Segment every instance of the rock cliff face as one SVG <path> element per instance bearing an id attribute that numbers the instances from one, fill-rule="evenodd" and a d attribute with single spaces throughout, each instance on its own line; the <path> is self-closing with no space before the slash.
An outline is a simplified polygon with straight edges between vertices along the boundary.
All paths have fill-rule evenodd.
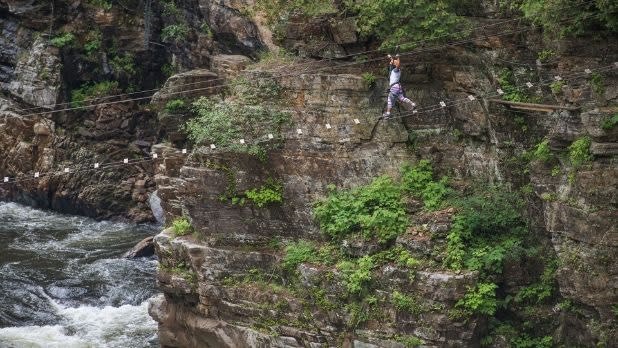
<path id="1" fill-rule="evenodd" d="M 165 101 L 189 96 L 181 93 L 157 98 L 152 106 L 147 103 L 152 89 L 163 83 L 169 74 L 199 67 L 208 67 L 210 56 L 219 52 L 237 52 L 254 53 L 262 46 L 254 24 L 240 16 L 234 4 L 190 1 L 180 7 L 141 1 L 128 1 L 118 5 L 105 1 L 34 1 L 0 1 L 0 133 L 0 176 L 17 178 L 17 182 L 0 187 L 0 198 L 65 212 L 101 218 L 124 217 L 140 222 L 154 220 L 148 204 L 149 195 L 155 190 L 152 163 L 139 161 L 150 156 L 152 145 L 169 138 L 174 141 L 179 126 L 164 117 L 158 118 L 156 109 L 165 109 Z M 171 25 L 187 27 L 184 39 L 162 37 L 162 29 Z M 209 87 L 205 78 L 195 76 L 183 82 L 196 89 Z M 92 166 L 96 163 L 113 163 L 116 170 L 94 171 Z M 41 180 L 32 180 L 35 172 L 41 172 Z M 128 157 L 132 164 L 125 166 L 119 165 Z M 65 167 L 70 167 L 71 174 L 62 174 Z M 210 27 L 216 30 L 217 37 L 213 38 Z M 167 93 L 178 92 L 171 87 Z"/>
<path id="2" fill-rule="evenodd" d="M 310 73 L 276 78 L 292 111 L 292 126 L 284 132 L 285 143 L 262 161 L 250 156 L 197 147 L 185 163 L 174 159 L 160 162 L 155 178 L 169 218 L 187 216 L 196 233 L 178 238 L 170 228 L 162 232 L 155 240 L 162 264 L 158 278 L 164 294 L 151 302 L 151 314 L 160 324 L 161 344 L 166 347 L 202 346 L 257 347 L 318 347 L 323 346 L 386 347 L 413 346 L 422 342 L 428 346 L 478 346 L 491 328 L 484 316 L 458 320 L 451 315 L 457 302 L 477 281 L 476 273 L 455 273 L 436 267 L 418 270 L 413 279 L 392 263 L 374 271 L 378 299 L 395 290 L 418 300 L 416 311 L 387 305 L 377 315 L 361 322 L 348 307 L 323 305 L 345 293 L 338 270 L 306 263 L 297 269 L 304 292 L 271 285 L 284 254 L 272 241 L 323 240 L 312 214 L 312 203 L 328 194 L 328 184 L 346 188 L 362 185 L 381 174 L 396 175 L 402 164 L 430 158 L 439 173 L 451 175 L 455 187 L 465 187 L 475 181 L 504 182 L 529 192 L 530 228 L 549 257 L 556 257 L 558 291 L 550 303 L 500 315 L 516 317 L 515 321 L 544 322 L 537 330 L 550 334 L 555 345 L 610 346 L 615 338 L 616 269 L 616 170 L 615 155 L 616 129 L 601 129 L 603 122 L 616 112 L 616 72 L 604 73 L 605 89 L 594 91 L 583 69 L 611 65 L 616 56 L 616 47 L 609 47 L 613 58 L 595 60 L 594 49 L 580 50 L 584 42 L 563 42 L 556 48 L 560 58 L 539 66 L 533 53 L 542 40 L 530 35 L 530 51 L 515 49 L 516 40 L 489 36 L 470 46 L 415 56 L 408 68 L 409 95 L 420 105 L 435 104 L 441 100 L 457 100 L 494 93 L 505 57 L 531 63 L 529 69 L 519 68 L 523 83 L 526 75 L 537 74 L 546 81 L 557 75 L 578 76 L 554 94 L 555 102 L 580 103 L 585 111 L 515 113 L 482 99 L 387 122 L 377 120 L 381 106 L 380 87 L 369 89 L 357 70 L 346 74 Z M 420 259 L 441 262 L 432 251 L 440 249 L 451 226 L 452 210 L 429 214 L 411 208 L 414 224 L 395 243 Z M 283 182 L 283 204 L 265 208 L 232 204 L 224 198 L 230 189 L 240 193 L 258 186 L 273 177 Z M 513 297 L 542 273 L 534 259 L 528 264 L 506 264 L 500 290 Z M 584 136 L 590 136 L 593 159 L 577 169 L 568 161 L 568 146 Z M 523 150 L 532 148 L 546 138 L 553 157 L 547 161 L 532 160 L 529 170 L 520 160 Z M 349 240 L 351 253 L 366 254 L 371 246 Z M 494 335 L 493 346 L 510 346 L 508 334 Z M 255 80 L 255 72 L 243 73 Z M 327 130 L 325 124 L 339 125 Z"/>
<path id="3" fill-rule="evenodd" d="M 162 347 L 399 347 L 420 345 L 443 347 L 475 346 L 516 347 L 518 343 L 488 315 L 457 316 L 458 302 L 481 281 L 478 272 L 447 270 L 442 259 L 456 212 L 452 208 L 427 213 L 419 200 L 405 201 L 411 224 L 391 245 L 422 261 L 413 271 L 395 262 L 384 262 L 372 270 L 374 303 L 353 304 L 341 300 L 346 276 L 339 266 L 303 262 L 291 272 L 281 272 L 285 244 L 299 240 L 326 242 L 312 214 L 314 203 L 328 195 L 332 185 L 340 189 L 360 187 L 382 174 L 397 177 L 403 164 L 429 159 L 438 175 L 448 175 L 455 190 L 463 191 L 477 183 L 503 183 L 527 194 L 529 228 L 539 250 L 555 261 L 556 272 L 550 274 L 551 301 L 511 309 L 508 302 L 543 276 L 543 267 L 535 257 L 508 264 L 496 279 L 505 308 L 495 316 L 553 339 L 554 346 L 612 346 L 617 339 L 618 172 L 616 164 L 618 127 L 608 121 L 617 112 L 618 78 L 615 69 L 605 69 L 597 76 L 583 72 L 613 65 L 618 59 L 616 43 L 592 38 L 547 42 L 536 32 L 501 37 L 507 25 L 483 30 L 472 43 L 423 52 L 403 61 L 408 95 L 427 111 L 388 121 L 380 120 L 386 82 L 379 78 L 373 87 L 360 74 L 370 71 L 381 77 L 382 68 L 369 63 L 361 68 L 344 63 L 314 62 L 277 72 L 250 63 L 264 47 L 273 47 L 272 33 L 246 11 L 249 1 L 128 1 L 106 8 L 89 1 L 0 1 L 0 176 L 18 177 L 19 182 L 0 186 L 0 198 L 98 218 L 125 217 L 138 221 L 153 221 L 148 195 L 157 189 L 168 223 L 180 216 L 187 218 L 195 232 L 181 237 L 169 227 L 154 239 L 161 266 L 157 277 L 163 294 L 151 301 L 150 313 L 158 322 Z M 178 98 L 188 103 L 200 96 L 234 97 L 217 85 L 239 76 L 251 82 L 274 81 L 282 89 L 280 108 L 289 113 L 292 122 L 278 134 L 285 140 L 262 157 L 197 146 L 185 157 L 177 150 L 189 143 L 179 126 L 194 115 L 165 106 Z M 358 36 L 353 20 L 338 21 L 326 16 L 315 19 L 294 17 L 274 35 L 280 45 L 305 57 L 335 58 L 373 47 Z M 523 86 L 530 79 L 538 83 L 518 89 L 532 100 L 581 106 L 580 110 L 560 110 L 548 113 L 512 111 L 489 100 L 499 86 Z M 282 203 L 261 207 L 252 203 L 238 204 L 238 196 L 273 180 L 283 185 Z M 341 242 L 341 252 L 356 257 L 379 250 L 379 244 L 351 238 Z M 121 166 L 115 170 L 91 171 L 92 164 L 148 158 L 155 151 L 163 159 Z M 101 94 L 91 93 L 98 106 L 76 98 L 101 82 L 113 87 Z M 61 171 L 68 166 L 81 171 L 33 180 L 33 172 Z M 145 92 L 113 97 L 117 93 L 163 87 L 150 100 Z M 490 10 L 477 19 L 482 24 L 492 23 Z M 549 48 L 554 55 L 539 61 L 539 53 Z M 547 156 L 532 156 L 544 142 Z M 583 158 L 577 161 L 577 144 L 582 144 Z M 549 86 L 557 75 L 566 80 Z M 444 99 L 449 107 L 434 107 Z M 289 62 L 275 62 L 277 68 Z"/>

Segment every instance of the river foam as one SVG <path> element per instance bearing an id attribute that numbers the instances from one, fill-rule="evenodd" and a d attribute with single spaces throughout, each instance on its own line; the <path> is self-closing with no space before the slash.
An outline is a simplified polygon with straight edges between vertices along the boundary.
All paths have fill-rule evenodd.
<path id="1" fill-rule="evenodd" d="M 144 237 L 156 233 L 157 227 L 116 222 L 103 222 L 81 217 L 63 215 L 29 208 L 17 204 L 0 202 L 0 300 L 0 348 L 72 348 L 77 347 L 130 348 L 157 347 L 156 322 L 147 313 L 148 299 L 156 293 L 154 278 L 157 261 L 152 258 L 128 260 L 121 257 L 123 253 Z"/>
<path id="2" fill-rule="evenodd" d="M 0 347 L 13 348 L 57 348 L 134 347 L 156 347 L 156 322 L 149 317 L 147 309 L 148 305 L 146 301 L 138 306 L 125 305 L 118 307 L 107 306 L 102 308 L 90 306 L 82 306 L 75 308 L 59 308 L 59 314 L 63 319 L 60 325 L 15 327 L 0 329 Z"/>

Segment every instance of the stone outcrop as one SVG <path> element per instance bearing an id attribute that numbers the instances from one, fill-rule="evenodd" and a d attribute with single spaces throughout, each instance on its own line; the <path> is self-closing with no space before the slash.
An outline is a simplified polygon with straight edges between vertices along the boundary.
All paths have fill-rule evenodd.
<path id="1" fill-rule="evenodd" d="M 137 244 L 130 250 L 123 255 L 123 257 L 131 259 L 136 258 L 153 256 L 155 252 L 154 248 L 153 237 L 147 237 L 141 241 Z"/>
<path id="2" fill-rule="evenodd" d="M 151 302 L 151 315 L 159 322 L 161 343 L 166 347 L 197 346 L 260 346 L 295 347 L 299 346 L 400 347 L 393 334 L 420 339 L 429 346 L 476 346 L 488 327 L 482 317 L 459 323 L 448 315 L 469 286 L 476 284 L 475 274 L 454 274 L 439 268 L 420 269 L 411 283 L 392 265 L 378 271 L 385 292 L 397 289 L 416 296 L 431 309 L 414 318 L 393 308 L 384 308 L 385 316 L 378 322 L 369 321 L 357 327 L 346 326 L 346 311 L 341 308 L 326 313 L 316 305 L 309 306 L 309 322 L 316 325 L 303 326 L 303 301 L 295 294 L 249 280 L 255 272 L 268 274 L 281 260 L 281 252 L 269 247 L 275 237 L 285 241 L 304 239 L 323 240 L 312 216 L 312 202 L 326 195 L 328 183 L 345 188 L 361 186 L 380 174 L 396 174 L 403 163 L 428 157 L 440 173 L 450 174 L 454 186 L 463 189 L 475 181 L 504 182 L 531 189 L 531 230 L 557 261 L 556 277 L 560 298 L 551 299 L 555 306 L 538 305 L 535 313 L 553 322 L 553 342 L 586 346 L 614 340 L 616 289 L 615 279 L 616 235 L 615 129 L 603 130 L 600 126 L 615 108 L 578 113 L 568 112 L 519 116 L 478 97 L 473 101 L 418 114 L 393 122 L 379 121 L 382 80 L 371 90 L 353 69 L 348 74 L 310 73 L 278 77 L 295 124 L 284 131 L 285 142 L 262 162 L 252 156 L 197 147 L 185 162 L 176 158 L 161 160 L 155 177 L 168 221 L 182 215 L 188 218 L 196 233 L 178 238 L 168 229 L 154 239 L 163 263 L 158 280 L 164 293 Z M 474 43 L 483 51 L 473 53 L 457 48 L 440 53 L 420 55 L 408 69 L 407 84 L 414 86 L 407 93 L 420 105 L 431 105 L 440 100 L 464 100 L 470 95 L 480 96 L 493 93 L 500 64 L 493 58 L 517 54 L 504 37 Z M 397 238 L 397 244 L 420 258 L 435 258 L 430 251 L 444 245 L 453 211 L 432 217 L 415 216 L 410 232 Z M 282 181 L 284 204 L 260 209 L 251 204 L 235 205 L 223 199 L 232 187 L 236 193 L 256 187 L 270 177 Z M 542 272 L 534 259 L 528 264 L 505 264 L 503 290 L 512 297 Z M 305 289 L 324 289 L 326 296 L 342 293 L 341 281 L 324 282 L 324 274 L 330 270 L 303 263 L 297 270 Z M 572 168 L 568 160 L 568 146 L 585 135 L 591 136 L 594 160 L 579 168 Z M 518 160 L 523 150 L 533 147 L 546 136 L 555 156 L 551 163 L 532 162 L 529 172 Z M 584 103 L 584 110 L 594 109 L 596 102 L 584 78 L 572 94 L 569 102 Z M 565 75 L 578 71 L 583 59 L 564 56 L 565 65 L 549 66 L 543 76 Z M 373 246 L 349 240 L 344 248 L 351 255 L 363 255 Z M 507 337 L 495 336 L 493 346 L 510 346 Z M 602 103 L 616 104 L 609 87 Z M 615 83 L 615 73 L 605 75 L 607 85 Z M 509 314 L 523 319 L 532 314 L 523 311 Z M 263 75 L 245 72 L 251 81 Z"/>
<path id="3" fill-rule="evenodd" d="M 125 166 L 117 166 L 126 158 L 137 160 L 150 157 L 152 145 L 167 139 L 176 144 L 181 144 L 186 140 L 178 126 L 188 118 L 188 113 L 172 115 L 163 111 L 168 101 L 175 99 L 189 99 L 218 92 L 219 76 L 207 70 L 211 56 L 223 52 L 232 54 L 230 59 L 219 59 L 215 65 L 222 68 L 221 73 L 237 70 L 239 64 L 246 65 L 248 58 L 241 59 L 233 54 L 243 52 L 254 54 L 261 46 L 255 25 L 238 13 L 243 3 L 210 3 L 186 2 L 176 5 L 176 16 L 165 15 L 163 6 L 155 2 L 149 9 L 141 1 L 129 4 L 112 4 L 111 8 L 86 1 L 53 2 L 37 0 L 22 1 L 0 1 L 0 86 L 3 94 L 0 98 L 0 177 L 7 176 L 18 182 L 0 186 L 0 199 L 14 200 L 39 207 L 99 218 L 123 217 L 141 222 L 155 220 L 149 205 L 149 195 L 155 190 L 152 163 L 147 161 Z M 160 32 L 166 26 L 180 23 L 188 27 L 187 40 L 168 46 L 160 42 Z M 83 91 L 99 81 L 115 87 L 98 95 L 89 95 L 84 103 L 72 103 L 73 93 Z M 114 163 L 115 172 L 87 170 L 97 163 Z M 149 91 L 114 97 L 109 96 L 133 90 Z M 154 87 L 165 84 L 148 105 Z M 53 40 L 64 36 L 68 41 L 54 45 Z M 41 172 L 41 180 L 34 180 L 34 172 Z M 210 20 L 216 30 L 208 34 Z M 175 74 L 168 81 L 163 74 Z M 192 93 L 183 92 L 189 89 L 197 89 Z M 62 173 L 68 166 L 70 174 Z M 103 104 L 89 107 L 90 103 Z"/>

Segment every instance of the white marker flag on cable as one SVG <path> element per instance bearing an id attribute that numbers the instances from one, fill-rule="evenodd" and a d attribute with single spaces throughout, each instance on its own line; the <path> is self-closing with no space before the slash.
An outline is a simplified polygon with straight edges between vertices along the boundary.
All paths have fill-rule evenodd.
<path id="1" fill-rule="evenodd" d="M 6 182 L 4 183 L 9 182 L 9 177 L 4 177 L 4 182 Z"/>
<path id="2" fill-rule="evenodd" d="M 64 173 L 69 173 L 70 171 L 70 169 L 68 168 L 64 168 Z"/>
<path id="3" fill-rule="evenodd" d="M 470 101 L 474 101 L 476 99 L 473 95 L 469 95 L 468 98 Z"/>
<path id="4" fill-rule="evenodd" d="M 215 144 L 211 144 L 210 147 L 212 149 L 216 149 L 216 145 Z M 242 144 L 242 141 L 241 142 Z"/>
<path id="5" fill-rule="evenodd" d="M 130 159 L 127 158 L 123 159 L 123 163 L 126 164 L 130 163 L 129 162 L 129 160 Z"/>
<path id="6" fill-rule="evenodd" d="M 534 86 L 533 85 L 531 82 L 527 82 L 526 85 L 529 89 L 530 88 Z"/>
<path id="7" fill-rule="evenodd" d="M 244 139 L 240 139 L 239 143 L 240 141 L 240 144 L 245 144 L 245 140 Z"/>
<path id="8" fill-rule="evenodd" d="M 503 95 L 504 93 L 504 91 L 503 90 L 499 88 L 498 90 L 497 88 L 497 92 L 499 95 Z"/>
<path id="9" fill-rule="evenodd" d="M 302 135 L 303 133 L 302 129 L 298 128 L 300 129 L 297 129 L 297 134 Z"/>
<path id="10" fill-rule="evenodd" d="M 360 124 L 360 120 L 356 118 L 354 120 L 355 124 Z"/>
<path id="11" fill-rule="evenodd" d="M 446 107 L 446 103 L 444 101 L 440 101 L 440 103 L 439 103 L 441 107 Z"/>
<path id="12" fill-rule="evenodd" d="M 187 149 L 182 149 L 182 154 L 187 154 Z"/>
<path id="13" fill-rule="evenodd" d="M 40 174 L 39 172 L 35 172 L 34 175 L 35 178 L 39 178 Z"/>
<path id="14" fill-rule="evenodd" d="M 326 129 L 331 129 L 332 128 L 330 124 L 328 123 L 325 125 Z"/>
<path id="15" fill-rule="evenodd" d="M 152 158 L 157 159 L 158 158 L 158 154 L 157 153 L 153 153 L 152 156 Z"/>
<path id="16" fill-rule="evenodd" d="M 587 68 L 586 70 L 585 68 L 585 73 L 587 74 L 591 74 L 592 72 L 592 70 Z"/>
<path id="17" fill-rule="evenodd" d="M 270 134 L 268 134 L 268 139 L 273 139 L 274 138 L 273 134 L 268 133 Z"/>
<path id="18" fill-rule="evenodd" d="M 99 163 L 95 163 L 94 166 L 95 169 L 98 169 L 100 165 Z"/>

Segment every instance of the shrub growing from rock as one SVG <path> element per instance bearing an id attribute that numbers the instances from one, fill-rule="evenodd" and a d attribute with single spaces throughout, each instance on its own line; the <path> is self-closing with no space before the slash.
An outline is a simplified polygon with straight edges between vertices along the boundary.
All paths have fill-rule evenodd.
<path id="1" fill-rule="evenodd" d="M 174 219 L 171 224 L 172 230 L 175 236 L 183 236 L 193 232 L 193 228 L 190 223 L 186 217 L 179 217 L 175 219 Z"/>

